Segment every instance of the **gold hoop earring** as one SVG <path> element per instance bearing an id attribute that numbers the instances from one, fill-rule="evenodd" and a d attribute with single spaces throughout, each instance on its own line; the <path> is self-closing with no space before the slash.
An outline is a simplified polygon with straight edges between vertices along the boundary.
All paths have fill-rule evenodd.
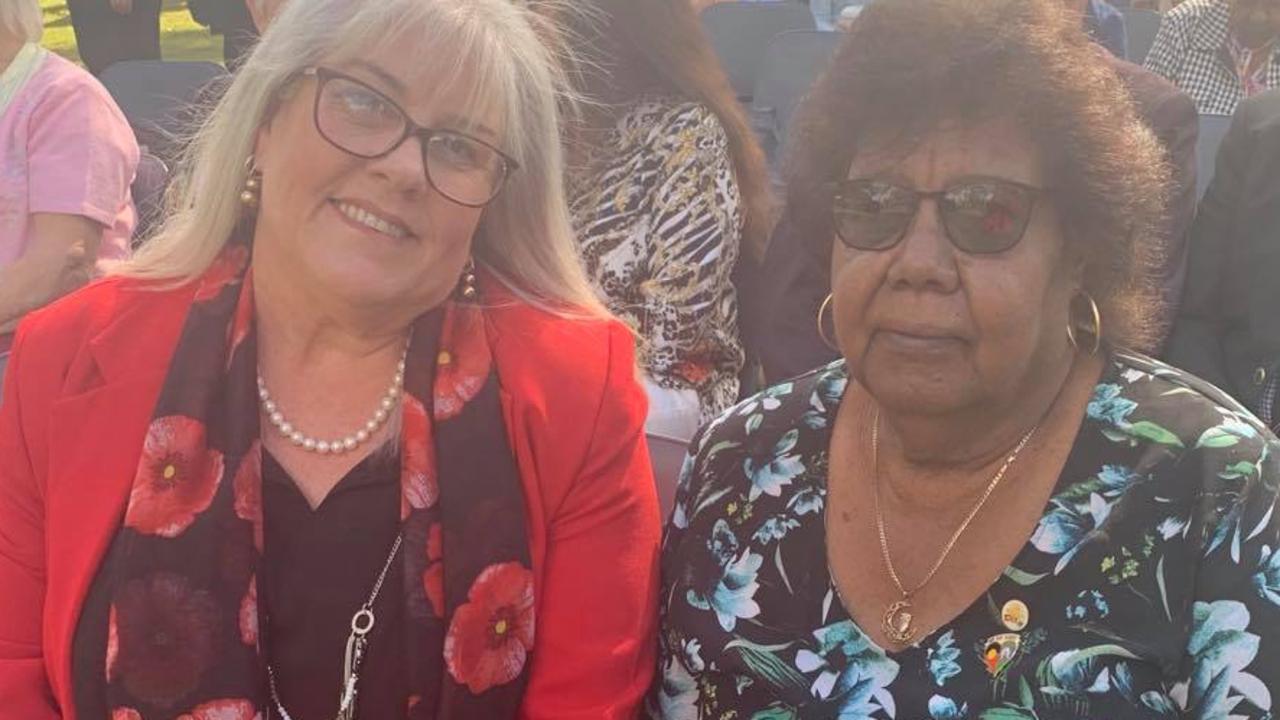
<path id="1" fill-rule="evenodd" d="M 1067 336 L 1070 344 L 1077 350 L 1083 350 L 1076 335 L 1076 328 L 1093 336 L 1088 351 L 1089 355 L 1096 355 L 1100 350 L 1102 339 L 1102 321 L 1099 306 L 1091 295 L 1085 291 L 1080 291 L 1076 297 L 1082 297 L 1088 302 L 1091 316 L 1092 326 L 1077 326 L 1075 321 L 1073 308 L 1069 309 L 1069 316 L 1067 326 Z M 1074 308 L 1075 302 L 1073 298 L 1072 304 Z"/>
<path id="2" fill-rule="evenodd" d="M 839 348 L 828 336 L 823 321 L 823 317 L 834 298 L 833 294 L 828 294 L 819 308 L 816 319 L 818 332 L 824 343 L 832 350 L 839 352 Z"/>
<path id="3" fill-rule="evenodd" d="M 461 299 L 469 302 L 473 301 L 478 297 L 477 280 L 475 273 L 475 267 L 474 260 L 469 258 L 463 270 L 457 291 L 458 295 Z"/>
<path id="4" fill-rule="evenodd" d="M 246 177 L 239 198 L 242 205 L 251 211 L 257 210 L 260 202 L 262 173 L 257 168 L 254 156 L 250 155 L 245 162 Z"/>

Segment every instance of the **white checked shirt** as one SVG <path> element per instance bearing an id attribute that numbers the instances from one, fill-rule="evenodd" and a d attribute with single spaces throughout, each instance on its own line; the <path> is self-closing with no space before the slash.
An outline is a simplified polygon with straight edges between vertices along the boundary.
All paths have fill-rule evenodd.
<path id="1" fill-rule="evenodd" d="M 1156 38 L 1145 63 L 1148 69 L 1168 79 L 1192 97 L 1200 114 L 1231 115 L 1239 102 L 1246 96 L 1244 86 L 1237 72 L 1236 63 L 1228 48 L 1230 7 L 1230 0 L 1188 0 L 1165 14 Z M 1264 85 L 1269 88 L 1280 88 L 1280 52 L 1273 52 L 1264 76 Z"/>

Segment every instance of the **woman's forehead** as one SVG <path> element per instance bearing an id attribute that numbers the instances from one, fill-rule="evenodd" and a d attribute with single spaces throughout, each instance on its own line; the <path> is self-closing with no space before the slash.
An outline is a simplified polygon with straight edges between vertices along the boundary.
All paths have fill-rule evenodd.
<path id="1" fill-rule="evenodd" d="M 894 175 L 919 181 L 943 182 L 955 176 L 980 174 L 997 176 L 1037 184 L 1043 175 L 1039 155 L 1030 136 L 1017 122 L 998 120 L 969 125 L 947 124 L 929 131 L 921 136 L 908 138 L 889 131 L 869 134 L 851 161 L 848 176 Z"/>

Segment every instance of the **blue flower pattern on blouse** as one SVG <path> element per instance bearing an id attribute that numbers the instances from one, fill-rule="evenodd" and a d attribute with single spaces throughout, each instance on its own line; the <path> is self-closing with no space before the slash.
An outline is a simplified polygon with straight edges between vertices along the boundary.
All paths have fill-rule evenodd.
<path id="1" fill-rule="evenodd" d="M 717 418 L 695 439 L 664 545 L 660 675 L 648 702 L 650 717 L 668 720 L 1055 720 L 1181 718 L 1212 720 L 1272 718 L 1273 693 L 1280 690 L 1280 520 L 1273 511 L 1280 477 L 1276 439 L 1239 405 L 1198 379 L 1139 355 L 1116 353 L 1089 401 L 1079 433 L 1049 502 L 1024 548 L 979 601 L 914 647 L 888 654 L 863 633 L 842 605 L 826 566 L 824 520 L 829 434 L 849 378 L 841 361 L 760 394 Z M 998 609 L 1015 598 L 1030 608 L 1030 620 L 1009 663 L 993 675 L 982 659 L 987 639 L 1008 630 Z"/>

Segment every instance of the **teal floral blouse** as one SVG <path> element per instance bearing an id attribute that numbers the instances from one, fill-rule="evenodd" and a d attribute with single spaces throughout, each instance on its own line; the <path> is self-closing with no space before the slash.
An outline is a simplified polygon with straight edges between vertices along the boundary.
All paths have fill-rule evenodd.
<path id="1" fill-rule="evenodd" d="M 1146 358 L 1116 353 L 1096 388 L 1075 444 L 1035 532 L 1010 565 L 981 598 L 950 623 L 905 651 L 887 653 L 861 631 L 838 599 L 825 561 L 824 516 L 829 435 L 849 377 L 842 361 L 768 390 L 720 416 L 699 435 L 686 465 L 664 546 L 660 677 L 648 699 L 651 717 L 669 720 L 877 720 L 1213 718 L 1272 718 L 1272 694 L 1280 688 L 1280 527 L 1273 513 L 1280 473 L 1277 440 L 1242 407 L 1203 381 Z"/>

